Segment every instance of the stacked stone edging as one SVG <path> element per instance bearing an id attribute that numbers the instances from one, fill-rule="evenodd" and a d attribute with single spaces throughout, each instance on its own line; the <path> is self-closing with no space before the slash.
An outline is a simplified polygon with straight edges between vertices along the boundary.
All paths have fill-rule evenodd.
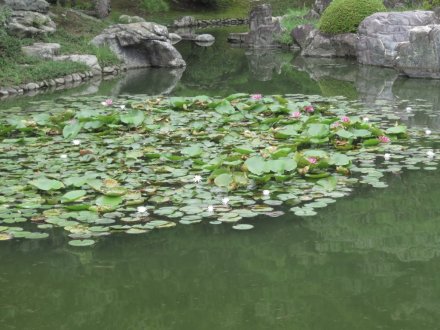
<path id="1" fill-rule="evenodd" d="M 176 28 L 191 27 L 200 28 L 213 26 L 217 26 L 240 25 L 244 25 L 249 24 L 249 19 L 247 18 L 226 18 L 222 19 L 204 19 L 200 20 L 198 19 L 188 20 L 188 22 L 180 24 L 176 21 L 168 27 Z"/>
<path id="2" fill-rule="evenodd" d="M 0 87 L 0 99 L 12 96 L 21 95 L 39 90 L 55 87 L 59 87 L 64 86 L 67 88 L 76 83 L 80 84 L 85 82 L 89 80 L 94 77 L 101 76 L 105 76 L 116 75 L 128 69 L 124 66 L 107 66 L 109 67 L 104 67 L 100 73 L 95 73 L 90 70 L 69 74 L 61 77 L 43 80 L 44 81 L 32 82 L 23 84 L 16 86 L 4 87 Z"/>

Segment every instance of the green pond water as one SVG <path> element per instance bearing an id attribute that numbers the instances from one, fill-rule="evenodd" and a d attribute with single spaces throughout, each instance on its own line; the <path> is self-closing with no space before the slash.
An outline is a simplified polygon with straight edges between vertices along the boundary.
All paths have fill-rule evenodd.
<path id="1" fill-rule="evenodd" d="M 365 185 L 356 187 L 351 194 L 318 211 L 316 216 L 302 218 L 290 213 L 278 218 L 260 217 L 248 221 L 254 225 L 253 230 L 237 231 L 226 225 L 197 224 L 153 231 L 144 235 L 111 235 L 89 249 L 67 246 L 68 238 L 61 230 L 44 240 L 16 240 L 0 242 L 0 329 L 397 329 L 439 329 L 440 319 L 440 207 L 439 169 L 427 171 L 418 170 L 386 175 L 387 189 L 377 189 Z M 342 95 L 379 111 L 384 107 L 395 107 L 395 117 L 410 127 L 440 131 L 440 81 L 402 79 L 392 70 L 370 67 L 361 67 L 350 61 L 305 59 L 288 52 L 251 52 L 225 46 L 225 30 L 208 30 L 219 38 L 212 47 L 204 48 L 185 42 L 177 45 L 188 64 L 187 70 L 141 70 L 110 81 L 98 82 L 72 90 L 0 102 L 0 109 L 19 105 L 30 112 L 35 105 L 28 102 L 68 95 L 92 93 L 115 98 L 120 94 L 227 95 L 236 92 L 272 94 L 297 93 L 331 96 Z M 439 145 L 427 144 L 433 149 Z"/>

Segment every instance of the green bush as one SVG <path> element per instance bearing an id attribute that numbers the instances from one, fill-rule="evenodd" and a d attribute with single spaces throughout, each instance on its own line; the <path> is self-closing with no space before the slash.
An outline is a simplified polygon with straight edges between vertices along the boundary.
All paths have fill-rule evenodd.
<path id="1" fill-rule="evenodd" d="M 440 0 L 425 0 L 423 3 L 423 5 L 424 9 L 431 10 L 437 7 L 440 7 Z"/>
<path id="2" fill-rule="evenodd" d="M 352 32 L 356 32 L 360 23 L 367 17 L 377 12 L 386 11 L 386 9 L 381 0 L 334 0 L 327 8 L 322 15 L 318 25 L 319 30 L 326 33 L 335 34 Z"/>
<path id="3" fill-rule="evenodd" d="M 143 7 L 150 13 L 162 12 L 167 11 L 169 10 L 169 6 L 167 2 L 163 0 L 143 0 L 142 3 Z"/>

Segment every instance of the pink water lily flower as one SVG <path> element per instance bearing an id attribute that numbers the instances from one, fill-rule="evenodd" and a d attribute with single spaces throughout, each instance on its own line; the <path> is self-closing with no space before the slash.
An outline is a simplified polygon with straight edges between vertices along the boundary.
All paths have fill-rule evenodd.
<path id="1" fill-rule="evenodd" d="M 260 94 L 253 94 L 250 96 L 252 100 L 261 100 L 263 96 Z"/>
<path id="2" fill-rule="evenodd" d="M 338 121 L 335 122 L 331 124 L 331 128 L 337 128 L 341 126 L 341 123 Z"/>
<path id="3" fill-rule="evenodd" d="M 294 112 L 289 116 L 292 118 L 299 119 L 301 117 L 301 113 L 297 111 L 298 112 Z"/>
<path id="4" fill-rule="evenodd" d="M 313 157 L 309 157 L 308 159 L 307 157 L 307 161 L 311 164 L 316 164 L 317 162 L 317 158 Z"/>
<path id="5" fill-rule="evenodd" d="M 391 141 L 389 137 L 385 136 L 379 136 L 378 139 L 381 143 L 389 143 Z"/>
<path id="6" fill-rule="evenodd" d="M 101 102 L 102 105 L 107 106 L 111 106 L 113 103 L 112 99 L 106 99 L 105 101 Z"/>
<path id="7" fill-rule="evenodd" d="M 314 111 L 315 110 L 313 106 L 309 105 L 307 106 L 306 107 L 305 105 L 304 110 L 309 113 L 313 113 Z"/>
<path id="8" fill-rule="evenodd" d="M 346 116 L 342 116 L 341 119 L 342 122 L 345 123 L 350 123 L 350 118 Z"/>

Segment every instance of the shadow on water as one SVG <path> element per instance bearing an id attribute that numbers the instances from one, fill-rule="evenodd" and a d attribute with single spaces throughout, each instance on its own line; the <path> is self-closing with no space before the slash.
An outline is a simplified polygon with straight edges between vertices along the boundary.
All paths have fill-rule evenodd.
<path id="1" fill-rule="evenodd" d="M 233 231 L 230 226 L 202 224 L 165 229 L 140 236 L 111 236 L 92 248 L 78 249 L 67 246 L 67 239 L 62 232 L 42 241 L 20 241 L 2 242 L 0 246 L 0 329 L 271 329 L 409 329 L 437 329 L 440 322 L 440 257 L 440 188 L 437 171 L 409 172 L 388 177 L 389 187 L 385 190 L 362 187 L 347 197 L 319 212 L 317 216 L 301 219 L 291 215 L 275 219 L 255 219 L 253 231 Z M 227 31 L 206 30 L 217 35 L 217 42 L 205 49 L 187 41 L 177 45 L 189 65 L 183 70 L 153 69 L 134 71 L 113 81 L 98 82 L 73 91 L 0 102 L 0 107 L 23 106 L 29 102 L 66 95 L 97 94 L 115 97 L 120 94 L 225 95 L 237 92 L 257 92 L 267 94 L 300 93 L 330 96 L 342 95 L 376 107 L 378 101 L 397 102 L 426 99 L 437 111 L 440 107 L 440 81 L 402 79 L 394 70 L 361 66 L 352 61 L 303 58 L 289 52 L 253 52 L 224 45 Z M 439 117 L 418 114 L 406 120 L 410 125 L 440 127 Z"/>

